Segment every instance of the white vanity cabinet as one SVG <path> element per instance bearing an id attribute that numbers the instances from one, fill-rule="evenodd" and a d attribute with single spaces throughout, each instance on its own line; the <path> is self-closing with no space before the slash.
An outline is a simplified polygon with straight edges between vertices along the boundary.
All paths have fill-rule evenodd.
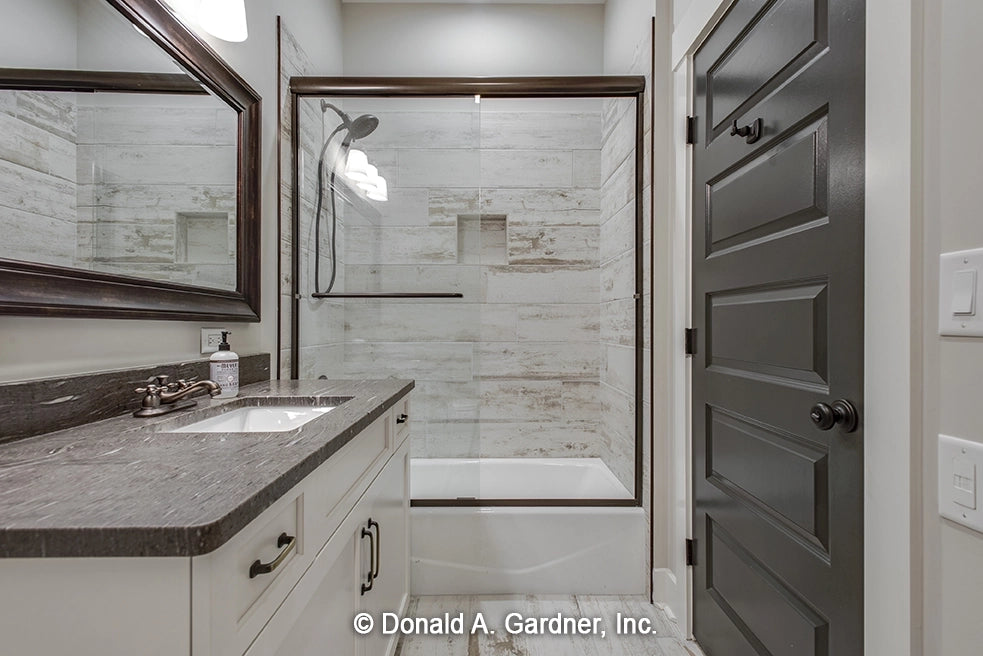
<path id="1" fill-rule="evenodd" d="M 385 656 L 394 654 L 397 636 L 383 636 L 378 622 L 383 612 L 403 612 L 408 599 L 408 444 L 403 443 L 338 529 L 314 558 L 313 564 L 274 615 L 247 652 L 248 656 L 322 656 L 329 653 L 333 656 Z M 370 613 L 377 624 L 368 635 L 358 636 L 353 627 L 353 620 L 360 611 Z"/>
<path id="2" fill-rule="evenodd" d="M 216 550 L 197 557 L 0 558 L 0 630 L 6 654 L 100 653 L 109 656 L 157 655 L 164 656 L 269 656 L 280 655 L 391 656 L 395 649 L 395 637 L 383 637 L 377 627 L 369 636 L 356 635 L 352 622 L 357 612 L 399 612 L 405 609 L 409 592 L 408 461 L 407 400 L 405 396 Z"/>
<path id="3" fill-rule="evenodd" d="M 375 630 L 361 637 L 353 629 L 353 617 L 363 610 L 378 618 L 382 611 L 400 612 L 407 602 L 409 561 L 408 540 L 408 443 L 405 431 L 395 429 L 404 403 L 400 402 L 214 553 L 192 559 L 192 656 L 256 656 L 322 654 L 361 656 L 389 656 L 395 651 L 395 641 Z"/>

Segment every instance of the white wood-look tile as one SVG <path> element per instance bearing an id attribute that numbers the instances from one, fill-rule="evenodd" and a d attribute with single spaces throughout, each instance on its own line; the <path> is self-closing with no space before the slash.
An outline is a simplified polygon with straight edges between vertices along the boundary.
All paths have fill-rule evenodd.
<path id="1" fill-rule="evenodd" d="M 594 226 L 510 226 L 508 230 L 508 264 L 525 265 L 576 265 L 597 266 L 599 258 L 599 245 L 600 227 Z"/>
<path id="2" fill-rule="evenodd" d="M 549 151 L 539 150 L 531 151 L 493 150 L 483 149 L 480 153 L 480 186 L 494 188 L 509 187 L 573 187 L 573 154 L 569 151 Z"/>
<path id="3" fill-rule="evenodd" d="M 568 342 L 598 342 L 600 335 L 600 308 L 598 304 L 538 304 L 518 306 L 518 321 L 517 332 L 519 341 L 554 341 L 559 334 Z"/>
<path id="4" fill-rule="evenodd" d="M 501 267 L 484 267 L 482 271 L 483 301 L 490 303 L 597 303 L 599 299 L 599 275 L 596 267 L 524 266 L 505 266 Z"/>
<path id="5" fill-rule="evenodd" d="M 481 117 L 481 147 L 485 149 L 571 150 L 599 150 L 601 146 L 601 117 L 599 113 L 549 112 L 482 112 Z"/>

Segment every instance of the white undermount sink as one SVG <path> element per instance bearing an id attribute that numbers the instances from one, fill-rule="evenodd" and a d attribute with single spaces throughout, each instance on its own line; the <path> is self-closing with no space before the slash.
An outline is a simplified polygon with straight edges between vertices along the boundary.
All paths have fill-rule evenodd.
<path id="1" fill-rule="evenodd" d="M 333 410 L 336 406 L 265 406 L 263 407 L 244 407 L 231 410 L 210 418 L 168 430 L 167 432 L 194 433 L 211 433 L 215 432 L 228 433 L 283 432 L 295 429 Z"/>

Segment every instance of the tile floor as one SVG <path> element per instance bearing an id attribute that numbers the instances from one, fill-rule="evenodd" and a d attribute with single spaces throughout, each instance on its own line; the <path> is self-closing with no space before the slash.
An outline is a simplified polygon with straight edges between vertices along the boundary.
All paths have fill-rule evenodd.
<path id="1" fill-rule="evenodd" d="M 464 614 L 465 635 L 407 635 L 402 638 L 395 656 L 704 656 L 694 642 L 682 639 L 678 626 L 659 609 L 640 597 L 513 595 L 509 596 L 439 596 L 413 598 L 405 616 L 416 618 L 442 617 L 444 613 Z M 592 626 L 593 618 L 601 618 L 596 627 L 606 632 L 604 637 L 596 635 L 534 635 L 527 633 L 512 634 L 506 628 L 506 615 L 519 612 L 524 618 L 556 617 L 558 613 L 565 618 L 591 618 L 587 625 Z M 624 617 L 650 619 L 655 635 L 617 635 L 617 617 L 619 613 Z M 468 635 L 478 613 L 482 615 L 488 630 L 487 635 L 480 630 Z"/>

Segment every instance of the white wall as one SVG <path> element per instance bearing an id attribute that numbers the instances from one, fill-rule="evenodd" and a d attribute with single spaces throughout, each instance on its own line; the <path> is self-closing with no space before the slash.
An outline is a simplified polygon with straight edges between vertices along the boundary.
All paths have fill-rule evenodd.
<path id="1" fill-rule="evenodd" d="M 983 642 L 983 623 L 979 620 L 983 599 L 983 536 L 939 517 L 937 495 L 937 437 L 940 432 L 983 443 L 983 423 L 978 410 L 983 393 L 983 339 L 938 337 L 938 254 L 944 252 L 983 247 L 983 225 L 979 202 L 980 175 L 983 168 L 983 134 L 975 127 L 983 107 L 983 90 L 973 78 L 977 64 L 983 57 L 983 43 L 979 38 L 979 27 L 983 22 L 983 4 L 961 0 L 940 0 L 925 3 L 924 138 L 925 220 L 924 370 L 925 380 L 923 470 L 924 596 L 924 654 L 935 656 L 978 653 Z"/>
<path id="2" fill-rule="evenodd" d="M 5 67 L 45 67 L 74 68 L 77 60 L 77 12 L 75 0 L 51 0 L 27 3 L 17 0 L 0 0 L 0 14 L 5 18 L 0 23 L 0 59 Z"/>
<path id="3" fill-rule="evenodd" d="M 614 75 L 627 73 L 630 69 L 639 44 L 649 38 L 651 30 L 651 18 L 656 15 L 656 0 L 608 0 L 604 7 L 604 24 L 603 57 L 604 73 Z"/>
<path id="4" fill-rule="evenodd" d="M 349 3 L 343 5 L 345 74 L 354 76 L 401 75 L 407 76 L 534 75 L 590 75 L 601 73 L 602 60 L 603 5 L 481 5 Z"/>
<path id="5" fill-rule="evenodd" d="M 263 256 L 262 269 L 262 322 L 258 324 L 227 324 L 234 332 L 231 340 L 239 353 L 276 352 L 277 261 L 276 106 L 276 15 L 282 13 L 323 74 L 340 74 L 342 69 L 340 0 L 293 0 L 286 4 L 273 0 L 251 0 L 246 3 L 250 38 L 242 43 L 228 43 L 207 36 L 208 43 L 263 97 L 261 181 L 262 185 Z M 1 316 L 0 321 L 0 382 L 70 374 L 199 357 L 200 323 L 184 322 L 61 319 Z M 3 0 L 7 15 L 24 11 L 25 3 Z"/>

